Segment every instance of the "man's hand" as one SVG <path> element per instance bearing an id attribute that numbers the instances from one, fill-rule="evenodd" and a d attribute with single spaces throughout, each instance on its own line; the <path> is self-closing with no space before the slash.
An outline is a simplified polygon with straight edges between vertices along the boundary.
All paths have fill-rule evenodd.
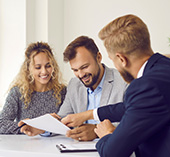
<path id="1" fill-rule="evenodd" d="M 45 132 L 46 131 L 42 130 L 32 127 L 28 125 L 24 125 L 25 126 L 21 127 L 20 131 L 25 134 L 29 136 L 35 136 L 41 134 Z M 25 122 L 20 121 L 18 124 L 19 127 L 23 125 L 24 123 Z"/>
<path id="2" fill-rule="evenodd" d="M 94 132 L 99 136 L 97 137 L 101 138 L 106 135 L 109 134 L 113 133 L 113 131 L 117 128 L 113 125 L 112 124 L 108 119 L 105 119 L 105 120 L 98 124 L 97 123 L 97 127 L 94 129 Z"/>
<path id="3" fill-rule="evenodd" d="M 69 127 L 76 127 L 82 125 L 86 120 L 93 119 L 93 110 L 89 110 L 84 112 L 73 114 L 68 115 L 61 120 L 61 122 Z"/>
<path id="4" fill-rule="evenodd" d="M 89 124 L 84 124 L 78 127 L 68 131 L 66 135 L 68 137 L 70 137 L 76 140 L 83 141 L 90 141 L 95 139 L 96 137 L 97 139 L 97 136 L 94 131 L 94 129 L 96 126 L 97 125 Z"/>

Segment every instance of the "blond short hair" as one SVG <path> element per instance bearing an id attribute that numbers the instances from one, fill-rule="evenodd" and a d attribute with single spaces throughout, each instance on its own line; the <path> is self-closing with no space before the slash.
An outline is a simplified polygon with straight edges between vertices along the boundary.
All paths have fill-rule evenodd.
<path id="1" fill-rule="evenodd" d="M 141 50 L 140 52 L 148 53 L 147 52 L 150 48 L 150 37 L 147 26 L 146 25 L 140 18 L 134 15 L 125 15 L 114 20 L 105 26 L 99 33 L 99 38 L 103 40 L 104 42 L 104 44 L 108 52 L 112 53 L 117 52 L 127 54 L 129 54 L 133 52 L 137 49 Z"/>

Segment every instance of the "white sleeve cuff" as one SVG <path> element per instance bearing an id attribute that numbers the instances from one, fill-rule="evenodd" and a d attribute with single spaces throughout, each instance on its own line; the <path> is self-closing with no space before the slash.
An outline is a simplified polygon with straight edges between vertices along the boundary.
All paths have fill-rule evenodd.
<path id="1" fill-rule="evenodd" d="M 94 120 L 99 121 L 100 121 L 100 120 L 97 113 L 98 108 L 97 108 L 93 110 L 93 114 Z"/>

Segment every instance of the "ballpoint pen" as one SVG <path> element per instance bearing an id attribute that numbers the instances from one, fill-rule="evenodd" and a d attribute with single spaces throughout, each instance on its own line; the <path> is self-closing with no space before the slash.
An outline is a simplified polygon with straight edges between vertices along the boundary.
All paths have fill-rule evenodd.
<path id="1" fill-rule="evenodd" d="M 14 129 L 14 131 L 15 131 L 22 128 L 24 126 L 28 124 L 25 123 L 20 126 Z"/>
<path id="2" fill-rule="evenodd" d="M 17 128 L 22 128 L 24 126 L 28 124 L 25 123 L 20 126 Z"/>

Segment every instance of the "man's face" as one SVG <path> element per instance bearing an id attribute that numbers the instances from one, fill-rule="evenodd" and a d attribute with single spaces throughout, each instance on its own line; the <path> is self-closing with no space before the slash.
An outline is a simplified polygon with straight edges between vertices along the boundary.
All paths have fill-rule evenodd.
<path id="1" fill-rule="evenodd" d="M 98 83 L 99 76 L 101 71 L 100 68 L 99 64 L 101 60 L 95 60 L 91 53 L 84 47 L 79 47 L 76 49 L 77 53 L 75 58 L 69 61 L 71 68 L 73 71 L 76 77 L 78 77 L 86 87 L 92 88 L 92 86 L 94 90 L 97 87 Z"/>
<path id="2" fill-rule="evenodd" d="M 121 63 L 121 61 L 117 58 L 118 57 L 113 54 L 109 53 L 108 52 L 109 57 L 113 62 L 116 68 L 119 72 L 125 81 L 128 83 L 132 82 L 134 79 L 134 78 L 128 71 L 124 69 Z"/>

